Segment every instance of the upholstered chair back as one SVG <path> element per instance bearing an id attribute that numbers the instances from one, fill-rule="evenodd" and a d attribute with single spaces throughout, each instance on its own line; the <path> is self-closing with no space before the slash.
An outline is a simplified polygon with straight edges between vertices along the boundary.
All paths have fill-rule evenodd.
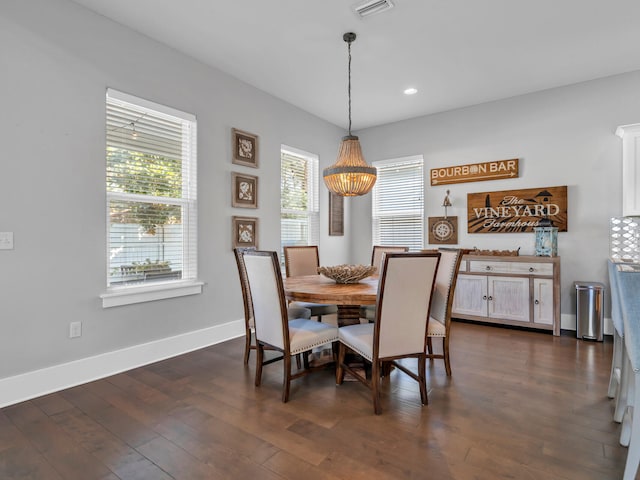
<path id="1" fill-rule="evenodd" d="M 432 301 L 430 314 L 432 318 L 437 320 L 444 324 L 450 320 L 450 311 L 452 303 L 453 292 L 462 254 L 461 249 L 438 249 L 441 256 L 435 283 L 434 295 Z"/>
<path id="2" fill-rule="evenodd" d="M 374 353 L 374 358 L 384 358 L 424 352 L 426 347 L 427 325 L 432 294 L 440 257 L 440 253 L 386 253 L 383 260 L 376 310 L 376 319 L 374 335 L 374 350 L 378 346 L 378 354 Z"/>
<path id="3" fill-rule="evenodd" d="M 253 313 L 255 325 L 255 333 L 256 339 L 274 347 L 288 351 L 288 343 L 289 339 L 288 324 L 282 279 L 276 253 L 274 252 L 246 251 L 243 255 L 249 287 L 253 305 Z"/>
<path id="4" fill-rule="evenodd" d="M 286 275 L 288 277 L 310 275 L 318 274 L 317 269 L 319 266 L 319 255 L 317 246 L 291 246 L 289 247 L 284 247 L 284 251 Z"/>
<path id="5" fill-rule="evenodd" d="M 382 261 L 385 253 L 390 253 L 407 252 L 409 247 L 397 246 L 373 246 L 372 253 L 371 265 L 377 267 L 377 274 L 381 274 Z"/>
<path id="6" fill-rule="evenodd" d="M 246 250 L 255 250 L 255 248 L 249 247 L 247 248 L 234 248 L 234 253 L 238 269 L 242 290 L 245 319 L 245 322 L 252 330 L 255 326 L 253 315 L 253 305 L 245 267 L 243 255 Z"/>

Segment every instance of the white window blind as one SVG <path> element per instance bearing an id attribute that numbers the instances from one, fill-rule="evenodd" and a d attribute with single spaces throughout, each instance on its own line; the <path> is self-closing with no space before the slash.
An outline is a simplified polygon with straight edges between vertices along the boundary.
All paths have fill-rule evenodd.
<path id="1" fill-rule="evenodd" d="M 303 245 L 318 245 L 319 239 L 318 161 L 318 156 L 293 148 L 282 145 L 281 150 L 281 247 Z M 284 257 L 281 252 L 281 263 Z"/>
<path id="2" fill-rule="evenodd" d="M 107 202 L 107 287 L 130 288 L 193 280 L 197 278 L 197 219 L 196 120 L 195 116 L 109 89 L 106 102 L 106 180 Z"/>
<path id="3" fill-rule="evenodd" d="M 423 248 L 424 230 L 424 184 L 423 161 L 422 155 L 391 160 L 375 162 L 372 164 L 377 167 L 378 174 L 376 183 L 373 189 L 372 204 L 372 237 L 374 245 L 406 246 L 413 250 L 419 250 Z"/>

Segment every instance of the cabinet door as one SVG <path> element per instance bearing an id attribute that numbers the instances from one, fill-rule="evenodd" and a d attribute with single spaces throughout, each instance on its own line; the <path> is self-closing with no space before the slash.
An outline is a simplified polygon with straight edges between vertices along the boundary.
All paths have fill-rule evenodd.
<path id="1" fill-rule="evenodd" d="M 459 314 L 480 316 L 487 317 L 487 276 L 458 274 L 454 297 L 454 301 L 452 311 L 452 316 Z"/>
<path id="2" fill-rule="evenodd" d="M 553 279 L 542 279 L 534 278 L 534 296 L 533 323 L 552 325 L 554 318 L 553 292 Z"/>
<path id="3" fill-rule="evenodd" d="M 529 281 L 529 277 L 496 277 L 488 276 L 488 316 L 492 318 L 512 320 L 526 322 L 530 321 Z"/>

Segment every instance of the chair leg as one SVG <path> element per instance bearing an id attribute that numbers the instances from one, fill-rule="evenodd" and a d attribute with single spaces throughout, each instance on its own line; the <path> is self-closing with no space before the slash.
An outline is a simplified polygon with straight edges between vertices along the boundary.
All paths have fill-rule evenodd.
<path id="1" fill-rule="evenodd" d="M 432 337 L 428 337 L 427 340 L 427 347 L 429 355 L 431 355 L 433 354 Z"/>
<path id="2" fill-rule="evenodd" d="M 296 365 L 298 370 L 302 368 L 301 359 L 301 354 L 296 354 Z"/>
<path id="3" fill-rule="evenodd" d="M 449 378 L 450 377 L 452 376 L 450 360 L 449 353 L 449 336 L 447 336 L 443 338 L 443 352 L 446 374 Z"/>
<path id="4" fill-rule="evenodd" d="M 244 364 L 247 365 L 249 360 L 250 353 L 251 347 L 251 340 L 252 340 L 251 336 L 251 332 L 247 332 L 245 339 L 244 361 Z"/>
<path id="5" fill-rule="evenodd" d="M 282 398 L 282 402 L 284 403 L 288 402 L 290 390 L 291 374 L 291 355 L 285 355 L 283 359 L 284 369 L 284 380 Z"/>
<path id="6" fill-rule="evenodd" d="M 264 358 L 264 350 L 263 345 L 259 342 L 257 342 L 256 349 L 256 365 L 255 382 L 255 386 L 260 386 L 261 382 L 261 378 Z"/>
<path id="7" fill-rule="evenodd" d="M 309 369 L 310 367 L 309 360 L 309 356 L 310 352 L 309 351 L 301 352 L 303 364 L 305 369 Z"/>
<path id="8" fill-rule="evenodd" d="M 371 367 L 372 368 L 371 379 L 370 383 L 372 392 L 374 412 L 377 416 L 382 413 L 381 407 L 380 392 L 380 361 L 374 360 Z"/>
<path id="9" fill-rule="evenodd" d="M 428 405 L 428 394 L 426 386 L 426 356 L 418 357 L 418 381 L 420 390 L 421 400 L 422 405 Z"/>
<path id="10" fill-rule="evenodd" d="M 345 360 L 346 348 L 342 343 L 339 343 L 338 350 L 338 358 L 336 366 L 336 384 L 339 385 L 343 384 L 345 372 L 343 366 Z"/>

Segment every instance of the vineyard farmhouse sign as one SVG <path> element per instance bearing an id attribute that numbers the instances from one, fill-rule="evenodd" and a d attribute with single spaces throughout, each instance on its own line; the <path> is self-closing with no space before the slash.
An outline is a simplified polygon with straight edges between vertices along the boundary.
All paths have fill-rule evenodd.
<path id="1" fill-rule="evenodd" d="M 518 177 L 518 159 L 511 159 L 496 161 L 430 169 L 431 186 L 480 181 L 508 178 L 514 178 Z"/>
<path id="2" fill-rule="evenodd" d="M 468 233 L 510 233 L 533 232 L 539 221 L 544 218 L 548 218 L 559 232 L 567 232 L 567 186 L 552 187 L 467 194 L 468 220 Z"/>

